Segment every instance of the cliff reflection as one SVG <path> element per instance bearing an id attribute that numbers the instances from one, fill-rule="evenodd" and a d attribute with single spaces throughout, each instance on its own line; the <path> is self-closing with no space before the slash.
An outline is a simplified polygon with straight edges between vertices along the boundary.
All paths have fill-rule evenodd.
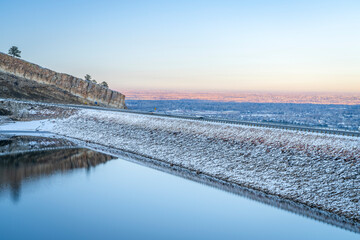
<path id="1" fill-rule="evenodd" d="M 14 150 L 15 151 L 6 152 L 2 151 L 0 155 L 0 193 L 10 189 L 13 201 L 18 201 L 20 197 L 22 182 L 29 181 L 49 176 L 58 173 L 63 173 L 74 169 L 78 169 L 82 168 L 89 169 L 99 164 L 104 163 L 114 158 L 114 157 L 88 149 L 82 148 L 77 148 L 63 143 L 51 148 L 46 148 L 46 150 L 37 149 L 32 151 L 24 149 L 23 143 L 21 149 L 24 152 L 18 153 L 19 148 L 12 148 L 16 145 L 15 140 L 24 140 L 24 138 L 14 137 L 13 138 L 0 140 L 0 147 Z M 38 139 L 44 142 L 44 138 Z"/>

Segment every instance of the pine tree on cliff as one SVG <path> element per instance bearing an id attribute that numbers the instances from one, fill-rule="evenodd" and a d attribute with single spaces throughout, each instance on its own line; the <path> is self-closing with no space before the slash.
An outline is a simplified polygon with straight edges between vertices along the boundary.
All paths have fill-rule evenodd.
<path id="1" fill-rule="evenodd" d="M 84 76 L 85 80 L 90 81 L 91 80 L 91 76 L 88 74 L 87 74 Z"/>
<path id="2" fill-rule="evenodd" d="M 19 47 L 13 46 L 9 49 L 8 54 L 15 57 L 19 57 L 20 59 L 21 55 L 20 56 L 21 52 L 18 48 Z"/>
<path id="3" fill-rule="evenodd" d="M 101 86 L 106 87 L 104 88 L 108 88 L 108 86 L 107 82 L 103 81 L 101 84 Z"/>

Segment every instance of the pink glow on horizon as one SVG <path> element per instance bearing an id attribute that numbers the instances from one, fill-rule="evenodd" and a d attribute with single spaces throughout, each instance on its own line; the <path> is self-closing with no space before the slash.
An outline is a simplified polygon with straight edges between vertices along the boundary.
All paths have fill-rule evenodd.
<path id="1" fill-rule="evenodd" d="M 162 90 L 122 90 L 121 93 L 125 94 L 127 100 L 175 100 L 186 99 L 207 100 L 227 102 L 244 102 L 267 103 L 301 103 L 324 104 L 360 105 L 360 93 L 325 93 L 323 92 L 319 93 L 301 92 L 295 93 L 273 92 L 232 92 L 228 91 L 216 92 L 206 92 Z"/>

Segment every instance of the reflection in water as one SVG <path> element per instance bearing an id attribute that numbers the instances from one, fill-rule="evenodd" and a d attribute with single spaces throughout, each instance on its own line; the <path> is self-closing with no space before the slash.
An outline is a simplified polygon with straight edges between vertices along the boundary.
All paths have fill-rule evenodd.
<path id="1" fill-rule="evenodd" d="M 21 186 L 24 182 L 52 175 L 53 174 L 81 168 L 89 169 L 114 158 L 114 157 L 88 149 L 76 147 L 73 143 L 63 140 L 47 138 L 29 137 L 0 137 L 0 191 L 10 189 L 14 201 L 18 201 L 21 193 Z M 219 180 L 202 173 L 189 170 L 166 163 L 159 160 L 119 151 L 113 149 L 111 152 L 116 155 L 137 163 L 194 181 L 217 188 L 273 206 L 330 224 L 356 232 L 360 234 L 360 223 L 354 221 L 341 216 L 317 209 L 285 199 L 224 181 Z"/>
<path id="2" fill-rule="evenodd" d="M 329 224 L 355 232 L 360 234 L 360 223 L 355 220 L 319 209 L 310 207 L 306 205 L 256 190 L 240 186 L 237 184 L 224 181 L 196 171 L 189 170 L 146 156 L 141 156 L 130 153 L 118 152 L 117 154 L 128 160 L 165 172 L 175 175 L 213 187 L 244 197 L 260 202 L 282 209 L 310 218 Z"/>
<path id="3" fill-rule="evenodd" d="M 20 196 L 22 182 L 48 176 L 60 172 L 64 172 L 75 169 L 82 168 L 89 169 L 99 164 L 104 163 L 114 158 L 114 157 L 88 149 L 82 148 L 76 148 L 73 143 L 65 140 L 57 139 L 29 137 L 21 137 L 17 136 L 0 140 L 0 190 L 11 189 L 13 201 L 18 201 Z"/>

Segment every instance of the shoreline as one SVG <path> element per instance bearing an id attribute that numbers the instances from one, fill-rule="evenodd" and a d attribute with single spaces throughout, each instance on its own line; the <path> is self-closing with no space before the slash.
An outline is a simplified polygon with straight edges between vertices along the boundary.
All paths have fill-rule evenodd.
<path id="1" fill-rule="evenodd" d="M 28 136 L 34 136 L 47 137 L 59 139 L 64 139 L 74 143 L 79 147 L 85 148 L 126 160 L 134 163 L 148 167 L 170 174 L 196 182 L 204 185 L 222 190 L 227 192 L 272 206 L 302 216 L 357 233 L 360 233 L 360 223 L 340 215 L 324 210 L 315 207 L 311 207 L 304 204 L 269 193 L 264 192 L 258 189 L 249 188 L 230 181 L 212 176 L 205 173 L 199 172 L 193 169 L 189 169 L 182 166 L 169 163 L 162 160 L 117 148 L 105 146 L 100 144 L 70 137 L 46 132 L 32 131 L 29 130 L 25 131 L 20 131 L 9 133 L 4 133 L 5 135 Z M 0 135 L 4 132 L 0 130 Z"/>
<path id="2" fill-rule="evenodd" d="M 156 159 L 152 157 L 143 155 L 137 153 L 111 147 L 105 146 L 95 143 L 89 142 L 85 142 L 80 139 L 76 139 L 64 136 L 59 136 L 77 142 L 90 149 L 114 156 L 120 158 L 164 172 L 184 178 L 212 187 L 244 197 L 253 200 L 266 204 L 306 217 L 342 228 L 353 232 L 360 233 L 360 222 L 319 208 L 309 206 L 291 199 L 287 199 L 280 196 L 264 192 L 258 189 L 249 188 L 230 181 L 212 176 L 202 172 L 199 172 L 194 169 L 189 169 L 182 166 L 166 162 L 160 159 Z"/>
<path id="3" fill-rule="evenodd" d="M 177 168 L 184 169 L 191 172 L 190 177 L 200 180 L 199 175 L 212 182 L 229 187 L 234 186 L 245 189 L 277 198 L 273 205 L 280 201 L 290 201 L 284 208 L 288 210 L 294 208 L 303 215 L 339 226 L 360 233 L 360 208 L 357 203 L 350 200 L 357 200 L 357 193 L 360 189 L 360 178 L 355 174 L 359 167 L 358 156 L 354 158 L 354 162 L 345 161 L 352 149 L 356 154 L 359 147 L 359 138 L 336 136 L 326 136 L 322 134 L 306 133 L 296 133 L 283 130 L 272 130 L 256 127 L 230 126 L 226 124 L 210 123 L 200 123 L 189 120 L 174 119 L 170 120 L 159 117 L 129 115 L 125 113 L 109 113 L 91 110 L 80 110 L 68 118 L 15 123 L 0 126 L 0 129 L 48 131 L 71 139 L 84 142 L 89 146 L 103 146 L 106 152 L 117 151 L 143 162 L 155 161 L 154 166 L 163 165 L 162 171 L 172 171 Z M 307 140 L 307 146 L 314 146 L 307 153 L 293 147 Z M 290 165 L 278 159 L 285 156 L 292 156 Z M 276 145 L 277 141 L 287 140 L 288 147 Z M 321 150 L 329 146 L 333 148 L 332 152 L 326 154 Z M 264 134 L 263 138 L 254 143 L 254 136 L 258 136 Z M 302 214 L 302 209 L 310 208 L 309 213 Z M 345 155 L 339 160 L 334 159 L 340 157 L 339 153 Z M 340 166 L 335 172 L 330 169 Z M 241 143 L 244 133 L 246 141 Z M 316 154 L 309 154 L 314 150 Z M 327 214 L 331 215 L 327 221 Z"/>

